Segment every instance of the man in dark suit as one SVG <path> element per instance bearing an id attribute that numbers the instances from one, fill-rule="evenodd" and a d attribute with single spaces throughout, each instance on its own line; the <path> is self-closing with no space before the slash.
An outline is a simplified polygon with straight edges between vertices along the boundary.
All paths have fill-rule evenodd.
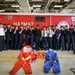
<path id="1" fill-rule="evenodd" d="M 4 50 L 4 38 L 5 34 L 4 30 L 3 25 L 4 24 L 0 23 L 0 51 Z"/>
<path id="2" fill-rule="evenodd" d="M 71 48 L 70 49 L 74 50 L 75 49 L 74 40 L 74 27 L 75 26 L 71 25 L 70 30 L 70 44 Z M 72 45 L 72 46 L 71 47 L 71 45 Z"/>
<path id="3" fill-rule="evenodd" d="M 66 50 L 70 50 L 70 31 L 68 27 L 69 26 L 65 26 L 65 48 Z"/>
<path id="4" fill-rule="evenodd" d="M 10 47 L 10 24 L 7 25 L 6 37 L 6 49 L 8 50 Z"/>
<path id="5" fill-rule="evenodd" d="M 39 25 L 37 25 L 35 31 L 35 38 L 36 50 L 39 50 L 40 46 L 40 41 L 41 33 Z"/>
<path id="6" fill-rule="evenodd" d="M 15 45 L 14 46 L 16 51 L 18 48 L 18 41 L 19 33 L 18 26 L 16 26 L 14 31 L 14 35 Z"/>
<path id="7" fill-rule="evenodd" d="M 11 36 L 10 34 L 11 42 L 11 48 L 13 51 L 14 47 L 14 25 L 12 25 L 10 30 Z"/>
<path id="8" fill-rule="evenodd" d="M 64 40 L 65 42 L 64 38 L 65 34 L 64 27 L 62 25 L 60 28 L 61 37 L 60 35 L 60 46 L 61 50 L 65 50 L 65 45 Z"/>
<path id="9" fill-rule="evenodd" d="M 21 50 L 23 43 L 24 36 L 23 33 L 23 26 L 21 24 L 19 31 L 19 49 Z"/>
<path id="10" fill-rule="evenodd" d="M 55 31 L 54 38 L 54 46 L 56 50 L 59 50 L 59 44 L 60 36 L 61 32 L 60 34 L 60 29 L 57 28 L 57 26 L 55 30 L 54 33 Z"/>
<path id="11" fill-rule="evenodd" d="M 30 36 L 30 29 L 29 25 L 26 25 L 26 29 L 24 31 L 25 37 L 25 41 L 26 45 L 29 45 L 30 40 L 29 42 Z"/>
<path id="12" fill-rule="evenodd" d="M 30 44 L 33 49 L 34 41 L 34 26 L 31 26 L 30 31 Z"/>

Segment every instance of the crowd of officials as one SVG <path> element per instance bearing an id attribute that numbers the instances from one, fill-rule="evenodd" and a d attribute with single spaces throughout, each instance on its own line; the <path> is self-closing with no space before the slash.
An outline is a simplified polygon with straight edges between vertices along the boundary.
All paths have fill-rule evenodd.
<path id="1" fill-rule="evenodd" d="M 69 29 L 67 25 L 65 27 L 61 26 L 59 30 L 57 27 L 58 26 L 51 26 L 47 27 L 45 26 L 41 29 L 40 30 L 40 25 L 36 25 L 36 28 L 33 27 L 35 26 L 28 26 L 30 25 L 23 26 L 21 25 L 20 27 L 8 24 L 8 25 L 0 23 L 0 51 L 5 50 L 11 49 L 12 50 L 20 50 L 23 46 L 27 45 L 31 45 L 33 49 L 34 48 L 36 50 L 41 50 L 39 49 L 43 50 L 47 50 L 48 48 L 52 48 L 56 50 L 74 50 L 75 48 L 75 26 L 71 25 Z"/>

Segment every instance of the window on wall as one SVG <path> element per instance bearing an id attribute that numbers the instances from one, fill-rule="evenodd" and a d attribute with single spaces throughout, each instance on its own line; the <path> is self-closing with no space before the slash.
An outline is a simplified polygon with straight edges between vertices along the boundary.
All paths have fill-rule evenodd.
<path id="1" fill-rule="evenodd" d="M 35 22 L 45 22 L 45 17 L 37 17 L 39 16 L 35 17 Z"/>

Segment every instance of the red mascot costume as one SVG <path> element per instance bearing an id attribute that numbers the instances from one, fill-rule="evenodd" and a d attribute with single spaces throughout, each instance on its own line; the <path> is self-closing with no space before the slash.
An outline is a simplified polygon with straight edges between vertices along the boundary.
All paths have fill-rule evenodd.
<path id="1" fill-rule="evenodd" d="M 34 61 L 34 59 L 35 61 L 37 57 L 33 52 L 31 46 L 27 45 L 24 47 L 23 47 L 21 51 L 19 57 L 18 55 L 18 60 L 15 64 L 13 68 L 9 73 L 11 74 L 9 75 L 15 75 L 13 74 L 17 73 L 18 70 L 22 67 L 23 67 L 25 74 L 29 75 L 32 74 L 31 66 L 30 63 Z"/>

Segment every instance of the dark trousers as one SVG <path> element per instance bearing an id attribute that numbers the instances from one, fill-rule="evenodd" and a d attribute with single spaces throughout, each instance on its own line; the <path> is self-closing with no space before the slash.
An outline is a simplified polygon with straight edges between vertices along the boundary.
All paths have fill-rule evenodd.
<path id="1" fill-rule="evenodd" d="M 11 48 L 13 51 L 14 47 L 14 35 L 11 35 Z"/>
<path id="2" fill-rule="evenodd" d="M 52 48 L 52 37 L 48 37 L 48 48 Z"/>
<path id="3" fill-rule="evenodd" d="M 33 49 L 34 41 L 34 36 L 32 34 L 30 37 L 30 44 Z"/>
<path id="4" fill-rule="evenodd" d="M 36 50 L 39 50 L 40 44 L 40 36 L 36 36 L 35 41 L 36 46 Z"/>
<path id="5" fill-rule="evenodd" d="M 19 39 L 19 49 L 21 50 L 23 43 L 23 36 L 20 36 Z"/>
<path id="6" fill-rule="evenodd" d="M 29 45 L 29 36 L 27 34 L 26 39 L 26 45 Z"/>
<path id="7" fill-rule="evenodd" d="M 65 45 L 64 40 L 64 36 L 62 36 L 60 40 L 60 44 L 62 44 L 60 46 L 62 50 L 65 50 Z"/>
<path id="8" fill-rule="evenodd" d="M 1 52 L 4 48 L 4 36 L 0 36 L 0 50 Z"/>
<path id="9" fill-rule="evenodd" d="M 74 40 L 74 35 L 71 35 L 71 40 L 72 48 L 74 51 L 75 47 Z"/>
<path id="10" fill-rule="evenodd" d="M 59 39 L 56 38 L 58 37 L 54 37 L 54 46 L 55 48 L 53 49 L 59 50 Z"/>
<path id="11" fill-rule="evenodd" d="M 66 50 L 70 50 L 70 37 L 71 36 L 65 38 L 65 48 Z"/>
<path id="12" fill-rule="evenodd" d="M 18 37 L 16 35 L 14 39 L 15 39 L 15 41 L 14 45 L 15 43 L 14 47 L 16 51 L 18 48 Z"/>
<path id="13" fill-rule="evenodd" d="M 46 49 L 47 50 L 48 43 L 47 42 L 47 37 L 42 37 L 42 49 Z"/>
<path id="14" fill-rule="evenodd" d="M 9 49 L 10 47 L 10 35 L 6 35 L 6 49 Z"/>

